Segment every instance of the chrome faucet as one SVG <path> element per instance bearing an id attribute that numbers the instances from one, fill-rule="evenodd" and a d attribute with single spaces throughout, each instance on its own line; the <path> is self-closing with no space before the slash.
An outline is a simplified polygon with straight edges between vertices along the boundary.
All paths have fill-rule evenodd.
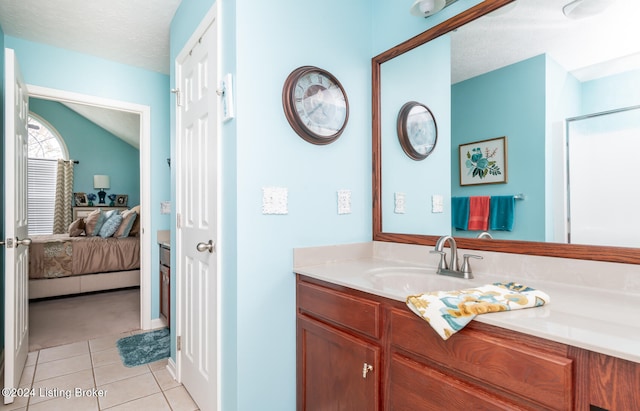
<path id="1" fill-rule="evenodd" d="M 493 239 L 492 235 L 488 232 L 487 233 L 486 231 L 479 234 L 478 234 L 477 238 L 480 239 L 485 238 L 489 239 Z"/>
<path id="2" fill-rule="evenodd" d="M 473 278 L 472 272 L 469 262 L 469 258 L 483 259 L 483 257 L 477 255 L 467 254 L 463 254 L 463 260 L 462 269 L 459 268 L 457 252 L 457 245 L 455 240 L 451 235 L 446 235 L 439 238 L 436 243 L 434 250 L 429 253 L 440 254 L 440 261 L 438 265 L 437 274 L 469 279 Z M 451 250 L 451 256 L 449 265 L 447 265 L 446 254 L 444 251 L 444 247 L 447 242 L 449 242 L 449 246 Z"/>

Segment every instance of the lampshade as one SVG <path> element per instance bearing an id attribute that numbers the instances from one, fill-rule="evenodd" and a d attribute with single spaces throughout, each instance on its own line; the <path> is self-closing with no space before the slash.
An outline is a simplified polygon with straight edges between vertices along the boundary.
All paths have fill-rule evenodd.
<path id="1" fill-rule="evenodd" d="M 110 187 L 110 179 L 108 175 L 94 175 L 94 184 L 93 184 L 95 189 L 109 189 Z"/>
<path id="2" fill-rule="evenodd" d="M 423 17 L 427 17 L 434 14 L 438 12 L 444 8 L 447 0 L 416 0 L 413 4 L 410 9 L 410 13 L 415 16 Z"/>

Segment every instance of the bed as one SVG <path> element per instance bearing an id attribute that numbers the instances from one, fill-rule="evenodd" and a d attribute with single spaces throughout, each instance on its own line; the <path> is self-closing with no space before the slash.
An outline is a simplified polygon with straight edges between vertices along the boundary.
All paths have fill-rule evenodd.
<path id="1" fill-rule="evenodd" d="M 29 298 L 34 299 L 136 286 L 140 286 L 140 237 L 125 237 L 121 238 L 93 236 L 69 236 L 69 234 L 55 234 L 53 235 L 37 235 L 31 237 L 29 260 Z"/>

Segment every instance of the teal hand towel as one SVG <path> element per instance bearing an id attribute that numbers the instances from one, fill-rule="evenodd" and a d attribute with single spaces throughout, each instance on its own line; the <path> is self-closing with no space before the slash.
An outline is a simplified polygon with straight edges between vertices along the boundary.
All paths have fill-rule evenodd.
<path id="1" fill-rule="evenodd" d="M 513 195 L 509 196 L 491 196 L 490 203 L 490 229 L 498 231 L 512 231 L 514 223 L 515 205 L 515 199 Z"/>
<path id="2" fill-rule="evenodd" d="M 468 229 L 469 215 L 469 197 L 452 197 L 452 224 L 455 229 L 460 230 L 466 231 Z"/>

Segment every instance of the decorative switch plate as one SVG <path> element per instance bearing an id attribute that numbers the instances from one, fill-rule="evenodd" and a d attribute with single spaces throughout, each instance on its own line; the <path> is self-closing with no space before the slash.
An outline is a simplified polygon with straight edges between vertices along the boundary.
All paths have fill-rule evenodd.
<path id="1" fill-rule="evenodd" d="M 351 214 L 351 190 L 346 189 L 342 189 L 337 191 L 338 197 L 338 214 Z"/>
<path id="2" fill-rule="evenodd" d="M 263 194 L 262 211 L 263 214 L 280 214 L 278 215 L 288 214 L 288 192 L 287 188 L 279 187 L 262 187 Z"/>
<path id="3" fill-rule="evenodd" d="M 405 213 L 405 193 L 400 192 L 396 192 L 395 195 L 395 205 L 394 212 L 397 214 L 401 214 Z"/>
<path id="4" fill-rule="evenodd" d="M 443 196 L 438 194 L 436 194 L 432 196 L 432 213 L 440 213 L 444 212 L 444 203 Z"/>
<path id="5" fill-rule="evenodd" d="M 161 204 L 160 210 L 160 214 L 170 214 L 171 212 L 171 202 L 169 201 L 162 201 Z"/>

